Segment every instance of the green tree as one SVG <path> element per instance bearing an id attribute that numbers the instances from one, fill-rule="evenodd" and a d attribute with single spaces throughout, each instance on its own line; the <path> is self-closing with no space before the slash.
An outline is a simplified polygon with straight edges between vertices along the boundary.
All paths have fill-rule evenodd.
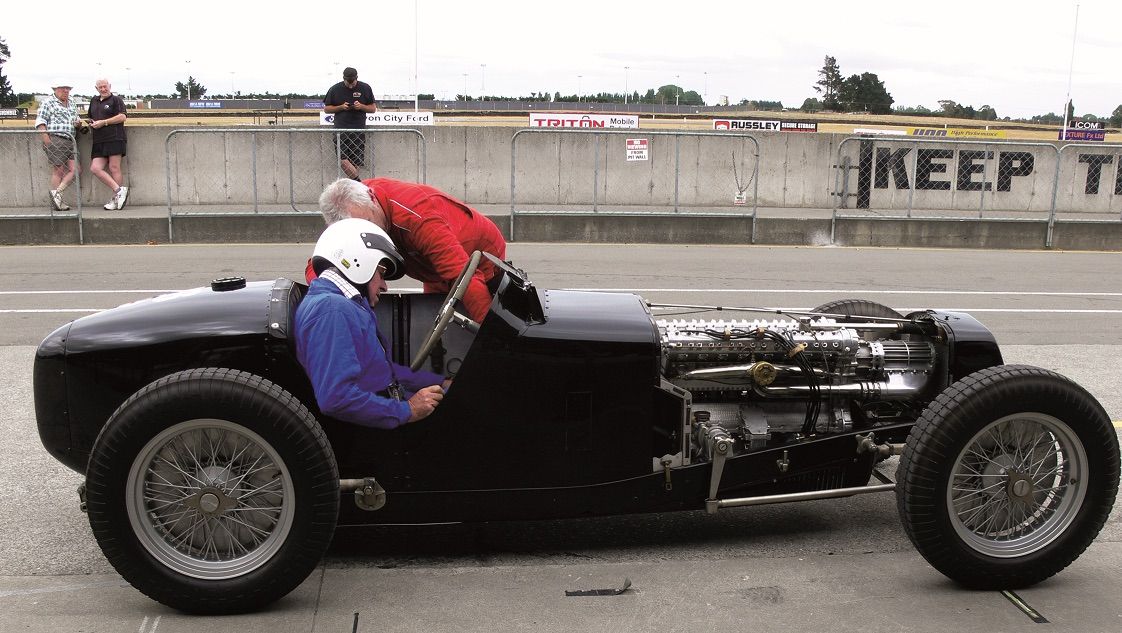
<path id="1" fill-rule="evenodd" d="M 824 60 L 824 67 L 817 72 L 820 78 L 813 87 L 816 92 L 823 95 L 822 107 L 827 110 L 839 110 L 838 95 L 841 89 L 843 81 L 840 69 L 835 58 L 827 55 Z"/>
<path id="2" fill-rule="evenodd" d="M 201 98 L 206 94 L 207 88 L 196 81 L 194 77 L 189 76 L 186 83 L 180 82 L 176 82 L 174 90 L 176 94 L 179 98 Z"/>
<path id="3" fill-rule="evenodd" d="M 890 114 L 893 99 L 875 73 L 866 72 L 859 75 L 853 75 L 843 81 L 837 96 L 838 101 L 845 111 L 865 111 L 876 114 Z"/>
<path id="4" fill-rule="evenodd" d="M 4 40 L 0 37 L 0 105 L 18 105 L 18 103 L 8 103 L 14 96 L 13 90 L 7 78 L 3 73 L 3 65 L 7 62 L 10 57 L 10 51 L 8 46 Z"/>
<path id="5" fill-rule="evenodd" d="M 1122 105 L 1118 105 L 1114 110 L 1110 118 L 1110 124 L 1114 127 L 1122 127 Z"/>
<path id="6" fill-rule="evenodd" d="M 800 110 L 804 112 L 817 112 L 822 110 L 822 103 L 816 98 L 811 97 L 804 100 Z"/>
<path id="7" fill-rule="evenodd" d="M 1073 104 L 1072 100 L 1067 101 L 1067 120 L 1069 121 L 1073 119 L 1075 110 Z"/>

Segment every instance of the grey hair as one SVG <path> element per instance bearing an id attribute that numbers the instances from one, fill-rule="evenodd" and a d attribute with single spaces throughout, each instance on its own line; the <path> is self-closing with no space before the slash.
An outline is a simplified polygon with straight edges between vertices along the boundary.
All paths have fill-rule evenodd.
<path id="1" fill-rule="evenodd" d="M 380 206 L 371 198 L 368 187 L 357 181 L 346 178 L 340 178 L 327 186 L 319 198 L 319 207 L 328 226 L 340 220 L 352 217 L 351 209 L 364 207 L 381 210 Z"/>

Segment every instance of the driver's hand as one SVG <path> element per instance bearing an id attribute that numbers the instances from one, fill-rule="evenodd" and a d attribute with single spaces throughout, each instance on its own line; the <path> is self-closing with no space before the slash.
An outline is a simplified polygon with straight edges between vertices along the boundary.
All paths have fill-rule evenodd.
<path id="1" fill-rule="evenodd" d="M 430 415 L 435 409 L 443 397 L 444 391 L 441 385 L 434 385 L 424 388 L 415 393 L 408 401 L 412 414 L 408 422 L 412 423 L 420 420 Z"/>

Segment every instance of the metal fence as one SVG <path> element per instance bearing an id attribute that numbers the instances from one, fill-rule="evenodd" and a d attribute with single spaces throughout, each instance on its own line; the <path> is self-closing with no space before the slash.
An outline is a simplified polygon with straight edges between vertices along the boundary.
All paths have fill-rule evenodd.
<path id="1" fill-rule="evenodd" d="M 511 227 L 520 215 L 571 213 L 593 213 L 609 215 L 649 215 L 682 214 L 729 215 L 753 218 L 753 240 L 758 197 L 759 142 L 749 134 L 727 133 L 620 130 L 583 130 L 550 128 L 518 130 L 511 138 Z M 521 144 L 532 146 L 519 153 Z"/>
<path id="2" fill-rule="evenodd" d="M 83 204 L 81 172 L 76 169 L 73 181 L 61 194 L 62 201 L 69 209 L 56 209 L 51 200 L 53 167 L 42 139 L 43 131 L 32 130 L 0 130 L 0 164 L 3 168 L 0 172 L 0 196 L 4 201 L 3 205 L 16 211 L 2 214 L 6 218 L 78 218 L 79 241 L 83 241 L 82 224 L 82 208 Z M 54 152 L 67 151 L 72 153 L 77 168 L 79 161 L 77 138 L 69 134 L 53 134 L 55 146 Z"/>
<path id="3" fill-rule="evenodd" d="M 427 181 L 427 161 L 425 137 L 419 130 L 406 128 L 354 130 L 338 130 L 334 128 L 303 128 L 283 129 L 266 128 L 175 130 L 168 134 L 165 143 L 167 204 L 169 218 L 177 215 L 294 214 L 318 213 L 318 197 L 327 184 L 345 175 L 342 160 L 347 159 L 357 167 L 360 177 L 385 176 L 421 182 Z"/>
<path id="4" fill-rule="evenodd" d="M 1122 217 L 1122 146 L 1098 144 L 1067 144 L 1059 147 L 1051 143 L 1041 143 L 850 137 L 840 142 L 835 166 L 834 204 L 831 241 L 838 218 L 890 219 L 913 218 L 1033 222 L 1047 222 L 1045 247 L 1051 247 L 1056 219 L 1062 215 L 1065 222 L 1118 222 Z"/>

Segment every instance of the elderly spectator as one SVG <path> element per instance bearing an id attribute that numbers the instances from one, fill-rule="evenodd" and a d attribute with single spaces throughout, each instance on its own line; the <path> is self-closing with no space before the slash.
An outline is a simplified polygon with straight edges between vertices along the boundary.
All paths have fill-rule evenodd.
<path id="1" fill-rule="evenodd" d="M 76 130 L 84 128 L 86 124 L 81 120 L 73 103 L 70 99 L 71 84 L 58 79 L 52 83 L 53 95 L 40 104 L 34 126 L 40 131 L 44 152 L 51 166 L 50 187 L 50 200 L 54 209 L 63 211 L 71 209 L 63 200 L 62 193 L 75 178 L 80 168 L 75 162 L 74 139 L 73 135 Z"/>

